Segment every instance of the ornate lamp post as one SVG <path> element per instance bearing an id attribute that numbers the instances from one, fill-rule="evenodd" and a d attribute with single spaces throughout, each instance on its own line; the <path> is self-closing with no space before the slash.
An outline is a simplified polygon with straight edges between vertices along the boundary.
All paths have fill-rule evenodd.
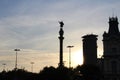
<path id="1" fill-rule="evenodd" d="M 15 66 L 15 71 L 17 68 L 17 52 L 21 50 L 19 49 L 14 49 L 15 52 L 16 50 L 16 55 Z"/>
<path id="2" fill-rule="evenodd" d="M 67 46 L 68 49 L 69 47 L 69 69 L 71 66 L 71 48 L 75 47 L 73 46 Z"/>

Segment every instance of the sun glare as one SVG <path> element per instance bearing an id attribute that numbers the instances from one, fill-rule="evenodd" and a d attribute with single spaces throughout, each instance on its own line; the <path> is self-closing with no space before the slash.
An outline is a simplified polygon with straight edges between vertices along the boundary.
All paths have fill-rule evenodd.
<path id="1" fill-rule="evenodd" d="M 72 63 L 73 67 L 77 67 L 75 66 L 79 65 L 83 64 L 83 56 L 82 51 L 77 51 L 73 53 L 72 56 Z"/>

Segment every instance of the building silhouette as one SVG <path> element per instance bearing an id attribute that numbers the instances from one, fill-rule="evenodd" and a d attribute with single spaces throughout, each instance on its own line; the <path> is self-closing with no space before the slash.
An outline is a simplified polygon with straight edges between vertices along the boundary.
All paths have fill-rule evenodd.
<path id="1" fill-rule="evenodd" d="M 91 34 L 87 35 L 86 35 L 82 37 L 83 39 L 83 54 L 84 60 L 83 64 L 88 65 L 96 65 L 97 63 L 97 35 Z"/>
<path id="2" fill-rule="evenodd" d="M 104 77 L 104 80 L 120 80 L 120 34 L 118 26 L 119 22 L 118 24 L 118 18 L 116 17 L 110 17 L 109 20 L 109 27 L 108 32 L 104 32 L 103 37 L 103 49 L 104 53 L 103 51 L 103 56 L 101 60 L 102 60 L 102 66 L 103 64 L 102 68 Z"/>
<path id="3" fill-rule="evenodd" d="M 102 58 L 97 58 L 97 35 L 93 35 L 93 34 L 86 35 L 82 37 L 83 39 L 83 55 L 84 59 L 83 66 L 84 64 L 87 65 L 91 64 L 94 65 L 99 66 L 103 75 L 103 78 L 101 79 L 106 80 L 120 80 L 120 34 L 118 24 L 119 24 L 118 22 L 118 18 L 116 17 L 110 17 L 109 20 L 109 27 L 108 31 L 103 33 L 103 56 L 100 57 Z"/>

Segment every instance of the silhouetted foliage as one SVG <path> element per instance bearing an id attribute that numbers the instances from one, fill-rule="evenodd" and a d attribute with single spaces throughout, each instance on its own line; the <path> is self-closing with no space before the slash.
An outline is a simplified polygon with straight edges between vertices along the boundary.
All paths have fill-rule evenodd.
<path id="1" fill-rule="evenodd" d="M 61 68 L 57 67 L 59 68 L 49 67 L 45 67 L 39 74 L 39 78 L 43 80 L 70 80 L 70 72 L 71 72 L 68 68 L 64 67 Z"/>
<path id="2" fill-rule="evenodd" d="M 53 67 L 45 67 L 39 74 L 39 79 L 44 80 L 56 80 L 54 78 L 56 74 L 56 69 Z"/>
<path id="3" fill-rule="evenodd" d="M 0 80 L 34 80 L 32 78 L 34 77 L 35 79 L 36 75 L 35 73 L 28 72 L 22 69 L 16 69 L 18 70 L 14 70 L 2 73 L 4 72 L 1 72 L 0 76 Z"/>
<path id="4" fill-rule="evenodd" d="M 43 70 L 42 69 L 39 73 L 35 73 L 29 72 L 23 69 L 19 69 L 15 70 L 15 69 L 11 71 L 5 72 L 7 71 L 2 71 L 0 74 L 0 80 L 89 80 L 87 79 L 92 80 L 99 80 L 100 76 L 100 71 L 98 67 L 97 66 L 89 65 L 83 65 L 81 66 L 77 66 L 74 70 L 73 68 L 61 67 L 56 68 L 52 66 L 48 67 L 44 67 Z"/>

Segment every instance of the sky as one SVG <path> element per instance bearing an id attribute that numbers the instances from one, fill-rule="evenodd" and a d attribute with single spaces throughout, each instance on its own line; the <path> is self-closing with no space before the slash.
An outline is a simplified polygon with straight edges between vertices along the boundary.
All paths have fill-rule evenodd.
<path id="1" fill-rule="evenodd" d="M 86 35 L 87 34 L 94 34 L 98 35 L 97 46 L 98 44 L 98 57 L 103 54 L 102 36 L 105 30 L 107 33 L 108 29 L 109 25 L 108 26 L 109 17 L 117 16 L 119 21 L 120 19 L 120 0 L 0 0 L 0 66 L 1 64 L 0 69 L 1 72 L 4 68 L 3 64 L 5 63 L 5 69 L 8 70 L 12 70 L 15 66 L 15 57 L 16 53 L 13 49 L 20 49 L 20 51 L 18 51 L 18 68 L 24 68 L 29 71 L 31 71 L 31 66 L 32 66 L 31 62 L 34 62 L 33 67 L 33 72 L 39 72 L 43 67 L 48 66 L 52 66 L 57 67 L 59 62 L 59 38 L 58 40 L 59 34 L 59 29 L 60 29 L 58 21 L 63 21 L 65 25 L 64 24 L 63 30 L 64 28 L 64 38 L 65 36 L 63 47 L 64 51 L 64 60 L 65 66 L 68 66 L 69 60 L 68 55 L 69 57 L 69 52 L 67 46 L 70 45 L 74 46 L 71 50 L 71 59 L 72 67 L 76 67 L 78 64 L 81 65 L 83 60 L 82 55 L 82 36 Z"/>

